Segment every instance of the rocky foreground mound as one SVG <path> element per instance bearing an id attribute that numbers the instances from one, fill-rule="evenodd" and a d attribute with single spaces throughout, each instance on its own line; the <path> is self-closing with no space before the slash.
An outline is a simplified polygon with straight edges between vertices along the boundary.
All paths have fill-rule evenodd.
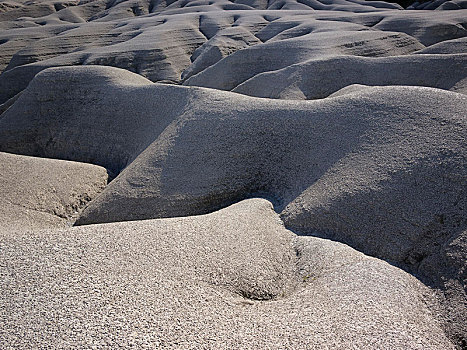
<path id="1" fill-rule="evenodd" d="M 397 4 L 374 1 L 150 1 L 93 1 L 0 2 L 0 181 L 0 348 L 134 348 L 448 349 L 467 346 L 466 258 L 467 254 L 467 13 L 465 1 L 434 1 L 410 6 L 436 11 L 404 10 Z"/>
<path id="2" fill-rule="evenodd" d="M 412 276 L 380 260 L 368 257 L 342 244 L 311 237 L 298 237 L 284 228 L 269 202 L 255 198 L 214 213 L 201 216 L 84 226 L 70 230 L 18 231 L 2 232 L 2 265 L 9 271 L 2 276 L 2 301 L 7 312 L 2 315 L 2 345 L 21 348 L 50 346 L 58 348 L 116 347 L 197 349 L 202 348 L 348 348 L 349 343 L 358 348 L 425 349 L 453 349 L 429 308 L 430 292 Z"/>

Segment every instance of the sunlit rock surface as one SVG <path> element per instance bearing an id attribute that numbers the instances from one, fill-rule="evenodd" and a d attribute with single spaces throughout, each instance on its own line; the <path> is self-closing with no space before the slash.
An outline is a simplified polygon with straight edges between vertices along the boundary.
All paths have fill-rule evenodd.
<path id="1" fill-rule="evenodd" d="M 403 3 L 354 0 L 286 1 L 6 1 L 0 2 L 0 118 L 0 348 L 102 348 L 233 349 L 286 348 L 295 349 L 452 349 L 466 347 L 467 163 L 467 2 L 462 0 Z"/>

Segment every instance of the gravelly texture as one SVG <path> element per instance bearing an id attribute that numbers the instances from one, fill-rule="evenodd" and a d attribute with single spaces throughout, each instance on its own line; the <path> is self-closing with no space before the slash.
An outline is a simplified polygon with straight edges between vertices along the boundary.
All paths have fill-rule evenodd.
<path id="1" fill-rule="evenodd" d="M 418 275 L 426 283 L 446 291 L 448 303 L 445 308 L 451 333 L 464 334 L 465 300 L 465 215 L 466 148 L 464 114 L 467 98 L 461 94 L 421 87 L 363 87 L 336 97 L 312 101 L 286 101 L 261 99 L 215 90 L 154 84 L 134 74 L 110 67 L 66 67 L 49 69 L 39 74 L 0 120 L 0 149 L 46 157 L 56 157 L 100 164 L 119 174 L 84 211 L 77 221 L 78 225 L 118 221 L 203 214 L 253 195 L 272 198 L 286 226 L 302 234 L 310 234 L 342 241 L 368 254 L 391 261 Z"/>
<path id="2" fill-rule="evenodd" d="M 61 227 L 72 224 L 86 204 L 97 196 L 105 187 L 107 183 L 107 173 L 105 169 L 95 165 L 51 159 L 37 158 L 0 152 L 0 226 L 4 228 L 34 228 Z"/>
<path id="3" fill-rule="evenodd" d="M 467 298 L 466 294 L 467 218 L 466 64 L 467 0 L 433 0 L 414 3 L 407 12 L 392 2 L 354 0 L 117 0 L 9 0 L 0 2 L 0 146 L 0 157 L 0 220 L 2 265 L 0 347 L 88 348 L 93 346 L 176 348 L 402 348 L 461 348 L 467 346 Z M 337 243 L 316 238 L 298 237 L 284 229 L 268 203 L 261 200 L 246 201 L 207 216 L 197 217 L 251 197 L 268 197 L 285 226 L 296 233 L 341 241 Z M 72 222 L 82 207 L 93 198 L 76 224 L 117 223 L 60 230 L 51 229 Z M 420 280 L 363 253 L 388 261 L 415 275 Z M 108 174 L 112 181 L 99 196 Z M 181 216 L 188 218 L 142 221 Z"/>
<path id="4" fill-rule="evenodd" d="M 342 244 L 311 237 L 298 237 L 286 230 L 269 202 L 259 199 L 252 199 L 211 214 L 201 216 L 96 225 L 52 231 L 1 231 L 0 269 L 2 282 L 0 344 L 3 349 L 28 347 L 75 348 L 114 348 L 118 346 L 144 348 L 265 348 L 314 349 L 351 347 L 370 349 L 448 349 L 453 348 L 426 304 L 433 301 L 431 292 L 412 276 L 380 260 L 368 257 Z M 267 302 L 258 299 L 273 298 Z"/>

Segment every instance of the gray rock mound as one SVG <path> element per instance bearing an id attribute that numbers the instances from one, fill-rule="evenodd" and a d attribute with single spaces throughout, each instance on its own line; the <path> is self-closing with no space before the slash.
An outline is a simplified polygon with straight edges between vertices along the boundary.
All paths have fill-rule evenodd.
<path id="1" fill-rule="evenodd" d="M 237 86 L 232 91 L 252 96 L 285 99 L 315 99 L 327 97 L 338 90 L 347 86 L 356 84 L 365 85 L 400 85 L 433 87 L 467 94 L 467 55 L 463 54 L 456 55 L 410 55 L 385 58 L 370 58 L 346 56 L 312 60 L 302 63 L 292 65 L 282 69 L 259 74 Z"/>
<path id="2" fill-rule="evenodd" d="M 82 67 L 61 69 L 55 68 L 41 73 L 19 97 L 17 102 L 4 113 L 0 119 L 2 139 L 2 150 L 10 152 L 42 157 L 63 159 L 98 164 L 108 169 L 113 175 L 117 174 L 159 134 L 170 124 L 178 113 L 183 113 L 186 90 L 180 89 L 172 103 L 160 94 L 154 94 L 151 82 L 138 75 L 121 70 L 95 66 L 91 68 Z M 160 85 L 160 89 L 174 91 L 173 87 Z M 149 110 L 157 111 L 159 117 L 155 118 Z M 24 138 L 18 137 L 18 130 L 22 130 Z"/>
<path id="3" fill-rule="evenodd" d="M 87 203 L 94 198 L 105 188 L 107 181 L 107 174 L 104 168 L 93 165 L 52 159 L 36 158 L 0 152 L 0 230 L 19 228 L 39 228 L 62 227 L 72 224 Z"/>
<path id="4" fill-rule="evenodd" d="M 399 5 L 380 1 L 338 0 L 0 0 L 0 153 L 0 179 L 0 304 L 1 308 L 0 347 L 103 348 L 304 348 L 445 349 L 467 345 L 467 265 L 467 141 L 466 0 L 437 0 L 415 3 L 406 12 Z M 267 198 L 273 205 L 258 199 L 227 206 L 252 197 Z M 57 230 L 77 219 L 76 227 Z"/>
<path id="5" fill-rule="evenodd" d="M 456 283 L 456 298 L 465 298 L 461 287 L 465 281 L 463 234 L 467 225 L 465 212 L 467 169 L 464 111 L 467 107 L 467 97 L 437 89 L 410 87 L 367 87 L 336 97 L 314 101 L 290 101 L 259 99 L 222 91 L 152 84 L 136 75 L 113 68 L 95 67 L 69 67 L 46 70 L 39 75 L 0 120 L 0 150 L 46 157 L 58 157 L 99 164 L 121 172 L 96 199 L 91 202 L 77 221 L 79 225 L 95 223 L 203 214 L 251 196 L 262 196 L 272 199 L 286 226 L 302 234 L 310 234 L 342 241 L 364 252 L 393 262 L 420 276 L 426 283 L 443 288 Z M 461 307 L 454 317 L 463 317 Z M 81 147 L 71 147 L 75 139 Z M 89 81 L 85 88 L 79 81 Z"/>
<path id="6" fill-rule="evenodd" d="M 463 0 L 430 0 L 428 1 L 416 1 L 406 8 L 408 9 L 413 10 L 452 10 L 467 9 L 467 1 Z"/>
<path id="7" fill-rule="evenodd" d="M 342 31 L 337 31 L 313 33 L 293 39 L 272 41 L 233 53 L 217 63 L 185 81 L 185 85 L 201 86 L 225 90 L 231 90 L 247 80 L 258 74 L 287 67 L 293 64 L 320 57 L 326 56 L 353 55 L 358 56 L 381 57 L 390 55 L 407 54 L 424 47 L 417 40 L 400 33 L 372 31 Z M 242 69 L 245 65 L 249 69 Z"/>
<path id="8" fill-rule="evenodd" d="M 317 348 L 330 347 L 342 349 L 352 346 L 368 349 L 455 349 L 444 334 L 428 305 L 435 302 L 433 293 L 412 276 L 384 262 L 366 256 L 342 244 L 311 237 L 297 237 L 285 228 L 269 202 L 255 198 L 204 216 L 95 225 L 55 231 L 20 231 L 12 235 L 1 231 L 0 273 L 2 277 L 1 299 L 3 314 L 0 341 L 2 347 L 88 347 L 191 348 L 266 348 L 272 346 L 283 348 Z"/>
<path id="9" fill-rule="evenodd" d="M 391 13 L 386 16 L 378 23 L 374 25 L 374 28 L 380 30 L 402 32 L 412 36 L 419 40 L 424 46 L 428 46 L 445 41 L 465 37 L 467 34 L 465 14 L 466 11 L 462 10 L 458 11 L 445 11 L 429 12 L 425 15 L 426 11 L 409 11 L 405 13 L 403 17 Z"/>
<path id="10" fill-rule="evenodd" d="M 12 17 L 0 18 L 0 85 L 0 104 L 5 102 L 26 88 L 35 75 L 46 68 L 70 65 L 104 65 L 122 68 L 139 74 L 154 82 L 194 85 L 230 90 L 255 75 L 299 64 L 311 59 L 321 60 L 343 55 L 362 57 L 380 57 L 403 55 L 424 50 L 426 46 L 439 44 L 467 36 L 465 10 L 451 11 L 400 11 L 398 5 L 381 2 L 336 0 L 324 3 L 318 1 L 304 2 L 287 1 L 235 3 L 225 0 L 202 2 L 181 0 L 173 2 L 117 1 L 106 3 L 100 0 L 87 2 L 39 2 L 52 13 L 42 16 L 32 13 L 27 17 L 16 17 L 12 11 L 7 11 Z M 453 48 L 450 53 L 465 53 L 465 49 Z M 423 80 L 412 79 L 411 84 L 421 85 Z M 20 4 L 24 11 L 35 4 Z M 414 66 L 420 58 L 407 64 Z M 378 85 L 386 84 L 382 78 Z"/>
<path id="11" fill-rule="evenodd" d="M 467 38 L 463 36 L 463 38 L 444 41 L 430 46 L 415 53 L 418 54 L 462 54 L 466 52 L 467 42 Z"/>

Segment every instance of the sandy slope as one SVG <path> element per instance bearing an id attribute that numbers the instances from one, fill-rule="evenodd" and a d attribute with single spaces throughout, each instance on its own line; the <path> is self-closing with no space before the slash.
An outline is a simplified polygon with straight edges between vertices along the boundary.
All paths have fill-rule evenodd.
<path id="1" fill-rule="evenodd" d="M 415 278 L 386 263 L 366 256 L 344 245 L 316 238 L 298 237 L 286 230 L 269 202 L 256 199 L 245 201 L 215 213 L 202 216 L 85 226 L 64 231 L 23 231 L 11 233 L 2 232 L 2 324 L 0 343 L 3 348 L 18 347 L 52 346 L 57 348 L 135 346 L 139 348 L 286 348 L 295 349 L 355 347 L 369 349 L 448 349 L 452 347 L 427 306 L 431 293 Z"/>
<path id="2" fill-rule="evenodd" d="M 93 199 L 105 188 L 107 181 L 107 173 L 105 169 L 94 165 L 58 160 L 28 157 L 0 152 L 0 162 L 2 169 L 0 173 L 0 226 L 5 229 L 64 227 L 72 224 L 86 204 Z"/>
<path id="3" fill-rule="evenodd" d="M 301 101 L 286 102 L 247 97 L 229 92 L 154 84 L 134 74 L 113 68 L 97 67 L 51 68 L 39 74 L 0 120 L 1 149 L 13 152 L 98 163 L 119 174 L 79 217 L 79 224 L 191 215 L 208 212 L 243 198 L 260 195 L 273 199 L 284 223 L 298 232 L 341 240 L 363 251 L 398 264 L 416 273 L 425 281 L 448 291 L 449 296 L 444 307 L 448 308 L 447 324 L 462 329 L 463 307 L 464 253 L 466 156 L 464 109 L 467 100 L 465 96 L 436 89 L 391 87 L 361 88 L 341 96 L 313 102 Z M 274 297 L 281 293 L 263 292 Z M 258 216 L 251 223 L 264 220 Z"/>
<path id="4" fill-rule="evenodd" d="M 407 12 L 396 4 L 360 0 L 124 1 L 6 1 L 0 2 L 0 152 L 0 348 L 116 348 L 135 348 L 446 349 L 465 346 L 467 339 L 466 255 L 467 219 L 466 60 L 467 12 L 465 0 L 416 2 Z M 64 228 L 78 217 L 77 227 Z"/>

